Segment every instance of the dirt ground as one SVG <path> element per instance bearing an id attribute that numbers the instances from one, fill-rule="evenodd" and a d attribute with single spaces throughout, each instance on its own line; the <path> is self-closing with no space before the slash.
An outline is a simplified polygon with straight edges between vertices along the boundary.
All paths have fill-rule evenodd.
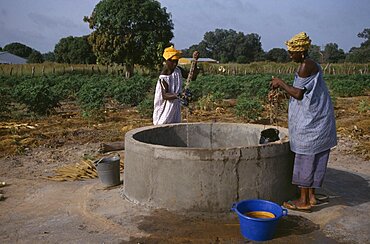
<path id="1" fill-rule="evenodd" d="M 79 117 L 78 112 L 73 104 L 64 104 L 58 113 L 45 119 L 33 119 L 29 118 L 0 123 L 1 150 L 0 167 L 0 181 L 5 181 L 6 185 L 0 189 L 5 198 L 0 203 L 0 243 L 191 243 L 246 243 L 239 231 L 239 223 L 235 213 L 214 214 L 196 213 L 175 213 L 164 210 L 148 208 L 128 202 L 121 195 L 122 185 L 111 188 L 104 187 L 98 179 L 58 182 L 45 179 L 54 174 L 55 169 L 65 165 L 72 165 L 86 158 L 96 159 L 103 156 L 99 151 L 101 142 L 123 141 L 124 133 L 133 128 L 150 125 L 150 119 L 141 119 L 135 109 L 123 108 L 119 109 L 107 108 L 105 121 L 87 121 Z M 369 111 L 359 111 L 361 100 L 370 103 L 369 96 L 356 98 L 339 98 L 336 102 L 337 125 L 339 137 L 339 144 L 332 152 L 324 185 L 320 192 L 329 197 L 328 202 L 314 208 L 313 213 L 304 213 L 291 211 L 279 221 L 278 229 L 272 243 L 370 243 L 370 186 L 369 140 L 370 120 Z M 189 116 L 189 121 L 244 122 L 233 116 L 227 107 L 209 111 L 193 111 Z M 286 126 L 286 114 L 282 114 L 278 125 Z M 124 158 L 124 151 L 117 152 Z"/>

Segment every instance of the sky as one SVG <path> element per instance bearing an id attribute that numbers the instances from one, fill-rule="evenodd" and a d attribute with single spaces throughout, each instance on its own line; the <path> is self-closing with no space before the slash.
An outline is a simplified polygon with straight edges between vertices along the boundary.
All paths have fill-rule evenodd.
<path id="1" fill-rule="evenodd" d="M 262 48 L 267 51 L 273 48 L 286 48 L 284 42 L 296 34 L 303 31 L 309 35 L 313 44 L 323 47 L 329 43 L 337 43 L 340 48 L 347 52 L 353 47 L 358 47 L 366 39 L 358 38 L 357 34 L 370 27 L 370 0 L 220 0 L 160 0 L 161 5 L 171 16 L 174 26 L 174 37 L 172 41 L 177 49 L 184 49 L 202 41 L 205 33 L 219 29 L 234 30 L 245 34 L 256 33 L 261 37 Z M 61 38 L 72 36 L 81 36 L 89 34 L 92 30 L 88 28 L 88 24 L 82 21 L 84 16 L 90 16 L 95 6 L 100 0 L 0 0 L 0 47 L 13 42 L 19 42 L 44 53 L 52 51 Z"/>

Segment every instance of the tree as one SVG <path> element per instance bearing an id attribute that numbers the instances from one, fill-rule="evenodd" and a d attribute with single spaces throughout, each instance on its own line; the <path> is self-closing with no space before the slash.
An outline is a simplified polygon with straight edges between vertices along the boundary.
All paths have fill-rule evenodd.
<path id="1" fill-rule="evenodd" d="M 105 63 L 109 64 L 116 63 L 125 65 L 127 71 L 125 76 L 131 76 L 133 72 L 134 64 L 137 64 L 152 67 L 162 63 L 162 52 L 173 36 L 173 25 L 170 14 L 166 13 L 166 8 L 161 8 L 160 2 L 153 0 L 101 0 L 95 7 L 90 17 L 85 16 L 84 21 L 89 23 L 89 27 L 93 30 L 88 39 L 91 44 L 96 55 L 99 63 Z"/>
<path id="2" fill-rule="evenodd" d="M 370 47 L 364 48 L 359 48 L 353 47 L 349 52 L 346 57 L 346 62 L 357 63 L 366 63 L 370 62 Z"/>
<path id="3" fill-rule="evenodd" d="M 43 63 L 44 61 L 44 59 L 42 55 L 39 51 L 33 50 L 31 54 L 30 54 L 28 58 L 27 63 Z"/>
<path id="4" fill-rule="evenodd" d="M 259 61 L 264 55 L 264 51 L 263 51 L 261 42 L 261 38 L 258 34 L 254 33 L 250 33 L 252 34 L 248 34 L 245 36 L 246 40 L 245 39 L 246 48 L 245 50 L 248 61 L 249 62 L 255 61 Z"/>
<path id="5" fill-rule="evenodd" d="M 200 57 L 211 57 L 211 53 L 207 50 L 205 43 L 202 41 L 198 44 L 196 44 L 191 46 L 187 49 L 182 50 L 182 56 L 185 57 L 192 57 L 194 51 L 199 51 L 200 55 Z"/>
<path id="6" fill-rule="evenodd" d="M 33 50 L 32 48 L 20 43 L 16 42 L 15 43 L 11 43 L 4 46 L 3 50 L 13 54 L 27 59 L 32 52 Z"/>
<path id="7" fill-rule="evenodd" d="M 43 56 L 44 61 L 49 62 L 55 62 L 55 57 L 54 52 L 46 52 L 48 53 L 44 53 Z"/>
<path id="8" fill-rule="evenodd" d="M 317 62 L 322 63 L 323 61 L 323 52 L 322 54 L 320 46 L 316 45 L 311 45 L 308 51 L 308 53 L 309 57 Z"/>
<path id="9" fill-rule="evenodd" d="M 54 52 L 56 62 L 62 63 L 75 64 L 91 64 L 96 62 L 96 57 L 92 51 L 92 47 L 87 40 L 88 36 L 77 37 L 69 36 L 70 37 L 63 38 L 55 45 Z"/>
<path id="10" fill-rule="evenodd" d="M 361 44 L 360 48 L 355 47 L 351 48 L 346 58 L 347 63 L 348 62 L 359 63 L 365 63 L 370 62 L 370 30 L 369 28 L 365 28 L 361 33 L 358 33 L 358 37 L 367 39 Z"/>
<path id="11" fill-rule="evenodd" d="M 245 35 L 244 33 L 240 32 L 238 33 L 234 30 L 217 29 L 212 32 L 206 32 L 202 42 L 206 50 L 210 53 L 212 58 L 220 61 L 221 63 L 234 62 L 248 63 L 257 60 L 263 53 L 262 46 L 260 40 L 260 36 L 254 33 Z"/>
<path id="12" fill-rule="evenodd" d="M 364 38 L 368 40 L 370 39 L 370 28 L 365 28 L 362 32 L 358 33 L 357 37 L 358 36 L 360 38 Z"/>
<path id="13" fill-rule="evenodd" d="M 339 49 L 337 44 L 335 43 L 329 43 L 325 45 L 324 52 L 324 62 L 329 63 L 333 63 L 342 62 L 345 58 L 345 54 L 343 50 L 344 49 Z"/>
<path id="14" fill-rule="evenodd" d="M 287 51 L 285 49 L 281 48 L 274 48 L 270 50 L 266 53 L 266 59 L 270 61 L 277 62 L 287 62 L 289 61 L 289 57 Z"/>

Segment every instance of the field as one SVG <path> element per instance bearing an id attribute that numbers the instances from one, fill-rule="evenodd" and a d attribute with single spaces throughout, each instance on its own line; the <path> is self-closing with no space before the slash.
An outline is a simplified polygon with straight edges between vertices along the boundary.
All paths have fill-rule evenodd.
<path id="1" fill-rule="evenodd" d="M 223 217 L 221 221 L 205 216 L 181 216 L 166 212 L 146 210 L 126 206 L 119 194 L 119 189 L 102 189 L 96 180 L 65 182 L 54 182 L 45 178 L 54 175 L 56 169 L 68 165 L 73 165 L 86 159 L 94 160 L 106 155 L 99 152 L 102 143 L 123 141 L 126 131 L 151 124 L 150 106 L 144 104 L 152 101 L 150 95 L 156 78 L 134 80 L 142 84 L 148 84 L 149 88 L 130 98 L 124 95 L 126 91 L 131 91 L 128 87 L 119 89 L 118 95 L 114 94 L 114 89 L 108 89 L 102 97 L 103 105 L 95 103 L 100 97 L 98 93 L 94 93 L 93 99 L 87 97 L 91 90 L 80 94 L 69 89 L 71 84 L 77 84 L 79 79 L 90 79 L 97 84 L 103 80 L 102 76 L 81 76 L 75 79 L 67 74 L 62 81 L 69 81 L 67 99 L 58 100 L 59 105 L 43 115 L 29 110 L 36 107 L 20 103 L 12 98 L 2 103 L 7 105 L 8 111 L 2 114 L 0 125 L 0 179 L 9 185 L 0 189 L 6 198 L 1 204 L 0 215 L 3 222 L 0 232 L 0 237 L 5 243 L 24 242 L 82 242 L 99 243 L 103 242 L 116 243 L 127 241 L 129 237 L 137 243 L 147 243 L 169 241 L 174 243 L 187 241 L 213 243 L 230 241 L 238 244 L 241 240 L 235 218 Z M 358 82 L 352 75 L 328 76 L 334 100 L 339 144 L 334 151 L 329 163 L 331 168 L 328 189 L 334 189 L 330 184 L 332 179 L 336 177 L 335 172 L 350 172 L 351 176 L 367 180 L 370 176 L 370 117 L 369 76 L 361 75 Z M 199 76 L 199 82 L 191 86 L 196 98 L 191 104 L 191 112 L 183 108 L 183 120 L 191 122 L 211 121 L 215 122 L 270 123 L 270 117 L 266 107 L 266 92 L 268 92 L 268 78 L 271 74 L 248 76 Z M 293 237 L 298 241 L 304 240 L 304 235 L 312 233 L 316 240 L 327 241 L 334 241 L 366 242 L 368 235 L 360 226 L 350 230 L 345 226 L 333 227 L 339 212 L 345 209 L 338 209 L 342 202 L 337 202 L 333 199 L 331 207 L 320 209 L 316 215 L 290 218 L 283 223 L 283 227 L 295 226 L 292 231 L 280 230 L 278 240 L 286 241 Z M 360 184 L 354 191 L 351 186 L 359 181 L 354 180 L 341 189 L 344 197 L 340 200 L 347 206 L 364 206 L 355 201 L 370 202 L 368 187 Z M 287 128 L 287 104 L 282 104 L 273 123 Z M 261 105 L 261 110 L 253 108 L 247 113 L 241 113 L 252 105 L 242 97 L 253 94 Z M 366 214 L 367 205 L 360 210 L 356 209 L 358 214 Z M 343 80 L 347 81 L 349 89 L 342 88 Z M 35 82 L 30 78 L 24 78 L 23 82 Z M 248 95 L 242 95 L 246 88 L 250 89 Z M 11 79 L 7 78 L 3 84 L 9 84 Z M 120 156 L 124 159 L 124 151 L 119 151 Z M 289 79 L 291 75 L 285 74 L 284 78 Z M 53 96 L 47 93 L 43 98 Z M 120 102 L 118 96 L 125 96 Z M 348 188 L 351 194 L 345 195 Z M 364 84 L 358 88 L 355 84 Z M 231 95 L 239 93 L 236 97 Z"/>

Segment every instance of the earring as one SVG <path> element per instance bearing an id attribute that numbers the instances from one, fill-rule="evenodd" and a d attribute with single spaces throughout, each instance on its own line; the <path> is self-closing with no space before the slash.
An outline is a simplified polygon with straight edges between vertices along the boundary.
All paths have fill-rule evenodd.
<path id="1" fill-rule="evenodd" d="M 302 54 L 302 59 L 306 58 L 305 57 L 303 53 Z"/>

